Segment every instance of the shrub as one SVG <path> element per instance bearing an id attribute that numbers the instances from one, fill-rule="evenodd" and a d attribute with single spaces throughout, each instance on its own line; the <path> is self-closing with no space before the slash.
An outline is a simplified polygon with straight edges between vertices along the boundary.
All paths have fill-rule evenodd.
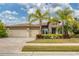
<path id="1" fill-rule="evenodd" d="M 36 37 L 36 39 L 43 39 L 43 36 L 41 34 L 37 34 Z"/>
<path id="2" fill-rule="evenodd" d="M 79 38 L 79 34 L 75 34 L 74 33 L 73 38 Z"/>
<path id="3" fill-rule="evenodd" d="M 36 39 L 56 39 L 64 37 L 63 36 L 63 34 L 38 34 L 37 36 L 36 34 Z"/>
<path id="4" fill-rule="evenodd" d="M 44 40 L 45 39 L 51 39 L 51 36 L 46 34 L 42 34 Z"/>
<path id="5" fill-rule="evenodd" d="M 79 30 L 75 30 L 74 32 L 75 34 L 79 34 Z"/>
<path id="6" fill-rule="evenodd" d="M 6 30 L 0 30 L 0 38 L 5 37 L 7 37 L 8 36 L 6 32 Z"/>
<path id="7" fill-rule="evenodd" d="M 57 38 L 62 38 L 63 36 L 63 34 L 47 34 L 47 35 L 52 37 L 50 38 L 59 39 Z"/>
<path id="8" fill-rule="evenodd" d="M 5 37 L 7 37 L 8 36 L 6 30 L 6 29 L 3 23 L 0 21 L 0 38 Z"/>

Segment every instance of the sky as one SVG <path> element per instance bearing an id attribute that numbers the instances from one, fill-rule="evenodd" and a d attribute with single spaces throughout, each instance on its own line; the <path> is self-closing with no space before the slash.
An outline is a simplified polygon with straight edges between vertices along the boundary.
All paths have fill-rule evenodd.
<path id="1" fill-rule="evenodd" d="M 56 14 L 54 14 L 58 9 L 62 9 L 66 7 L 68 7 L 72 10 L 74 11 L 74 16 L 77 17 L 79 16 L 79 4 L 77 3 L 60 3 L 62 4 L 56 3 L 3 3 L 1 4 L 0 2 L 0 20 L 3 20 L 1 21 L 8 25 L 18 24 L 23 23 L 27 23 L 28 21 L 27 20 L 28 16 L 30 13 L 34 13 L 34 11 L 38 8 L 40 8 L 42 13 L 49 9 L 52 16 L 53 15 L 54 16 Z"/>

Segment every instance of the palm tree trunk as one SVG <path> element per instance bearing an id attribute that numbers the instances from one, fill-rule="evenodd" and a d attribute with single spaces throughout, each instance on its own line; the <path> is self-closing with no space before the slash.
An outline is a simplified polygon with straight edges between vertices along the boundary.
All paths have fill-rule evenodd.
<path id="1" fill-rule="evenodd" d="M 62 20 L 62 34 L 64 34 L 64 22 Z"/>
<path id="2" fill-rule="evenodd" d="M 42 34 L 42 22 L 40 18 L 40 34 Z"/>
<path id="3" fill-rule="evenodd" d="M 63 26 L 63 33 L 64 37 L 62 38 L 69 38 L 68 29 L 68 27 L 65 27 L 64 29 L 64 26 L 67 26 L 63 23 L 64 25 Z"/>
<path id="4" fill-rule="evenodd" d="M 58 23 L 56 29 L 56 34 L 60 33 L 58 31 L 58 25 L 59 27 Z"/>
<path id="5" fill-rule="evenodd" d="M 31 32 L 31 23 L 29 23 L 29 37 L 32 37 Z"/>

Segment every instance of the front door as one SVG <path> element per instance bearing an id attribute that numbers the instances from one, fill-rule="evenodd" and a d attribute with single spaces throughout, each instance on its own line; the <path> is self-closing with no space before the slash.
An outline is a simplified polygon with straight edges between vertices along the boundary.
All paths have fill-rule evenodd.
<path id="1" fill-rule="evenodd" d="M 56 32 L 56 28 L 52 28 L 52 34 L 55 34 Z"/>

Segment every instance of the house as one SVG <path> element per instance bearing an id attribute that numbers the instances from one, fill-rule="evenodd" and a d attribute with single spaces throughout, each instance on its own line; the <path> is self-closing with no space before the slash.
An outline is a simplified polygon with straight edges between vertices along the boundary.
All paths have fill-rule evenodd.
<path id="1" fill-rule="evenodd" d="M 58 31 L 57 28 L 62 26 L 62 24 L 60 22 L 56 23 L 58 22 L 51 23 L 49 22 L 45 24 L 42 24 L 42 34 L 57 34 L 62 33 Z"/>
<path id="2" fill-rule="evenodd" d="M 40 30 L 40 25 L 38 24 L 32 24 L 30 27 L 29 24 L 25 24 L 27 23 L 23 24 L 19 24 L 8 26 L 5 27 L 9 30 L 7 30 L 9 38 L 10 37 L 29 37 L 31 34 L 31 37 L 36 37 L 37 33 L 38 35 L 40 31 L 39 28 Z M 56 28 L 58 28 L 56 27 L 60 25 L 56 23 L 51 23 L 47 22 L 49 23 L 43 23 L 42 26 L 42 34 L 48 34 L 48 33 L 52 34 L 56 34 L 57 32 Z"/>
<path id="3" fill-rule="evenodd" d="M 9 25 L 6 26 L 9 38 L 10 37 L 29 37 L 29 33 L 30 29 L 29 30 L 30 26 L 29 25 L 25 23 L 26 24 L 19 24 L 8 26 Z M 32 37 L 36 37 L 34 36 L 39 33 L 39 25 L 32 25 L 31 28 L 31 33 Z"/>

